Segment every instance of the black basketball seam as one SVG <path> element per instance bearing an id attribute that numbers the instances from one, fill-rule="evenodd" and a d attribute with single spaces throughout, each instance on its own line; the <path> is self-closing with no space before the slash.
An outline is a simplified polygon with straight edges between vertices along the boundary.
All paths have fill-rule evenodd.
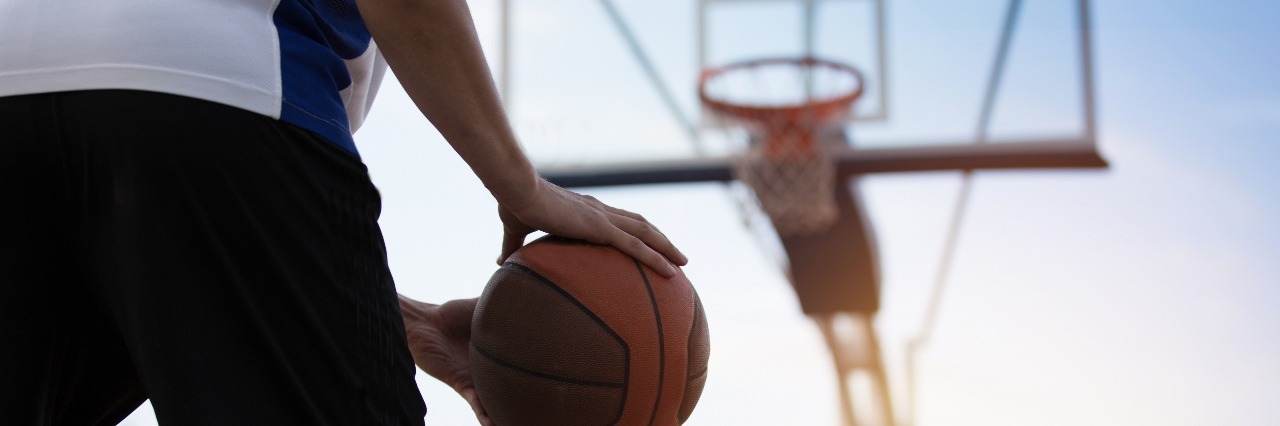
<path id="1" fill-rule="evenodd" d="M 690 289 L 693 296 L 692 298 L 692 302 L 694 310 L 692 319 L 692 323 L 687 341 L 686 348 L 688 352 L 692 353 L 694 338 L 697 334 L 698 327 L 699 323 L 698 319 L 701 308 L 696 291 L 691 287 Z M 688 376 L 688 378 L 693 378 L 705 373 L 707 369 L 704 367 L 701 373 Z M 686 394 L 687 392 L 688 385 L 686 385 Z M 689 358 L 687 354 L 686 358 Z"/>
<path id="2" fill-rule="evenodd" d="M 560 376 L 529 369 L 519 366 L 499 358 L 487 352 L 474 343 L 470 345 L 481 355 L 497 364 L 518 372 L 546 379 L 572 384 L 597 387 L 616 388 L 625 388 L 625 383 L 617 383 L 583 380 Z"/>
<path id="3" fill-rule="evenodd" d="M 616 423 L 621 419 L 625 409 L 628 392 L 630 365 L 630 354 L 629 347 L 619 334 L 610 327 L 593 312 L 562 288 L 547 278 L 526 266 L 512 261 L 504 262 L 503 267 L 509 267 L 527 274 L 542 282 L 571 302 L 606 331 L 622 346 L 624 353 L 624 374 L 622 384 L 622 404 L 619 404 L 619 410 L 611 424 Z"/>
<path id="4" fill-rule="evenodd" d="M 692 353 L 694 338 L 697 334 L 699 322 L 700 305 L 698 296 L 695 289 L 690 286 L 690 290 L 692 295 L 693 314 L 691 322 L 691 326 L 686 345 L 686 368 L 689 369 Z M 692 375 L 687 375 L 686 382 L 682 395 L 682 401 L 678 411 L 684 412 L 688 403 L 688 396 L 690 387 L 695 379 L 708 373 L 708 367 L 704 366 L 700 372 Z"/>
<path id="5" fill-rule="evenodd" d="M 663 329 L 660 312 L 652 286 L 643 267 L 639 262 L 633 258 L 633 262 L 636 266 L 639 272 L 649 294 L 657 327 L 657 334 L 659 346 L 659 381 L 654 406 L 649 423 L 652 426 L 656 418 L 662 395 L 663 385 L 665 381 L 665 342 L 663 334 Z"/>

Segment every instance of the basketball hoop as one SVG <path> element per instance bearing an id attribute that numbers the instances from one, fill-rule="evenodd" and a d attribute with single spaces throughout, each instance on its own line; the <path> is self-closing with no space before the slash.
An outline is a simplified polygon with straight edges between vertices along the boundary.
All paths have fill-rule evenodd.
<path id="1" fill-rule="evenodd" d="M 734 175 L 751 188 L 762 209 L 771 219 L 780 236 L 813 234 L 827 229 L 838 216 L 834 197 L 835 163 L 830 154 L 827 135 L 848 118 L 854 102 L 863 93 L 863 80 L 860 72 L 849 65 L 808 57 L 748 61 L 704 70 L 699 83 L 699 96 L 704 106 L 718 118 L 747 130 L 752 136 L 745 151 L 734 160 Z"/>

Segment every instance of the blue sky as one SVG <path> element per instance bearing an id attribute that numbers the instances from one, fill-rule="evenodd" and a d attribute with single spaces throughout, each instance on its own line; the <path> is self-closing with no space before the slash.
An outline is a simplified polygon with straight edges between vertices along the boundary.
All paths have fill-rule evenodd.
<path id="1" fill-rule="evenodd" d="M 1113 165 L 1109 171 L 980 172 L 934 340 L 919 359 L 919 425 L 1259 425 L 1280 423 L 1280 313 L 1280 175 L 1273 163 L 1280 155 L 1280 52 L 1280 2 L 1240 1 L 1094 1 L 1100 149 Z M 836 424 L 835 382 L 820 337 L 799 311 L 784 278 L 740 222 L 735 204 L 719 184 L 590 190 L 603 201 L 646 214 L 693 259 L 686 271 L 698 287 L 711 321 L 713 353 L 707 390 L 689 424 Z M 516 79 L 513 119 L 533 151 L 565 162 L 688 154 L 687 142 L 648 90 L 592 2 L 520 2 L 518 19 L 531 34 L 515 58 L 526 75 Z M 384 197 L 383 226 L 397 283 L 405 294 L 432 301 L 476 296 L 493 270 L 501 236 L 492 199 L 392 81 L 388 81 L 357 141 Z M 895 396 L 902 404 L 902 344 L 917 330 L 959 180 L 954 172 L 869 176 L 860 182 L 878 238 L 884 273 L 884 306 L 879 321 Z M 692 1 L 618 1 L 692 116 Z M 927 23 L 954 25 L 990 49 L 991 21 L 1002 2 L 918 1 L 889 3 L 903 14 L 920 10 L 924 18 L 895 32 L 897 46 L 927 45 L 937 39 Z M 902 122 L 864 126 L 866 136 L 929 135 L 912 122 L 918 118 L 944 134 L 967 134 L 968 113 L 946 116 L 972 98 L 973 84 L 957 79 L 947 97 L 929 98 L 914 87 L 899 87 Z M 1031 122 L 1053 130 L 1069 129 L 1076 119 L 1059 115 L 1074 98 L 1031 94 L 1008 97 L 1043 110 L 1001 123 L 1014 134 Z M 420 374 L 432 424 L 465 424 L 471 418 L 465 403 Z M 1034 46 L 1054 46 L 1053 1 L 1027 2 L 1044 13 L 1036 36 L 1015 47 L 1015 56 L 1049 67 L 1054 56 Z M 495 57 L 493 0 L 472 2 L 490 58 Z M 952 51 L 901 51 L 904 59 L 983 57 L 990 50 Z M 1034 90 L 1039 72 L 1015 64 L 1009 79 Z M 592 69 L 556 68 L 584 55 L 593 61 Z M 957 64 L 953 75 L 981 75 L 982 65 Z M 144 408 L 126 424 L 153 424 Z M 574 30 L 599 38 L 584 41 Z"/>

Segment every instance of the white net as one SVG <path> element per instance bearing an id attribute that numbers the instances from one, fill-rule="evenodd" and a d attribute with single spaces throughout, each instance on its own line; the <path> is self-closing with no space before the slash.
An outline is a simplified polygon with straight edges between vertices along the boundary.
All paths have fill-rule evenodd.
<path id="1" fill-rule="evenodd" d="M 833 194 L 836 175 L 834 161 L 820 144 L 808 144 L 774 141 L 770 143 L 752 143 L 746 151 L 735 158 L 734 169 L 735 177 L 751 188 L 761 208 L 770 218 L 776 231 L 782 236 L 810 234 L 826 230 L 835 220 L 838 214 Z M 811 132 L 795 132 L 808 134 L 792 134 L 784 137 L 797 139 L 802 138 L 811 139 Z"/>
<path id="2" fill-rule="evenodd" d="M 718 120 L 746 128 L 752 136 L 745 151 L 735 157 L 734 176 L 751 188 L 761 208 L 769 216 L 779 236 L 805 235 L 825 231 L 835 222 L 838 212 L 834 197 L 836 166 L 825 140 L 819 133 L 827 131 L 831 124 L 843 122 L 855 99 L 861 94 L 861 78 L 857 71 L 845 65 L 806 58 L 797 60 L 767 60 L 741 64 L 704 76 L 701 95 L 705 105 Z"/>

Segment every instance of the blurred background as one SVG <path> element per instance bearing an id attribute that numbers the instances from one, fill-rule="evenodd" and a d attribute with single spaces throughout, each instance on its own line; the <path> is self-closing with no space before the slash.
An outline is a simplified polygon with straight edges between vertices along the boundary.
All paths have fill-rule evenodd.
<path id="1" fill-rule="evenodd" d="M 1280 43 L 1280 3 L 1260 0 L 1182 1 L 1092 2 L 1098 149 L 1111 165 L 1103 170 L 976 171 L 930 344 L 920 349 L 915 368 L 916 419 L 907 415 L 906 342 L 920 331 L 962 179 L 957 171 L 865 175 L 858 181 L 879 253 L 882 293 L 876 324 L 898 418 L 919 425 L 1280 425 L 1280 221 Z M 661 228 L 692 260 L 684 270 L 697 287 L 708 314 L 712 349 L 708 384 L 689 424 L 716 425 L 840 424 L 835 370 L 821 334 L 801 311 L 767 238 L 744 227 L 739 202 L 719 182 L 582 189 L 611 205 L 642 213 Z M 503 84 L 514 127 L 539 164 L 587 164 L 604 160 L 686 158 L 693 156 L 687 137 L 645 79 L 599 3 L 562 0 L 515 0 L 511 12 L 511 78 Z M 388 78 L 356 142 L 385 201 L 381 221 L 398 287 L 405 295 L 432 302 L 477 296 L 496 267 L 501 235 L 494 201 L 392 79 Z M 896 119 L 850 126 L 854 146 L 970 133 L 1006 1 L 888 0 L 889 69 Z M 993 125 L 997 135 L 1074 131 L 1080 99 L 1050 79 L 1077 55 L 1070 44 L 1071 1 L 1027 0 L 1006 83 Z M 691 0 L 615 0 L 687 117 L 697 116 L 697 2 Z M 710 35 L 722 49 L 706 57 L 712 63 L 735 59 L 732 53 L 789 41 L 780 13 L 746 9 L 725 35 Z M 430 424 L 474 424 L 469 407 L 448 388 L 418 373 Z M 494 70 L 502 68 L 499 0 L 471 0 L 473 14 Z M 856 10 L 844 21 L 833 7 L 822 23 L 827 38 L 852 41 L 847 60 L 857 64 L 868 56 L 856 46 L 867 32 Z M 155 424 L 148 404 L 123 424 Z M 867 377 L 854 375 L 854 393 L 870 389 Z"/>

